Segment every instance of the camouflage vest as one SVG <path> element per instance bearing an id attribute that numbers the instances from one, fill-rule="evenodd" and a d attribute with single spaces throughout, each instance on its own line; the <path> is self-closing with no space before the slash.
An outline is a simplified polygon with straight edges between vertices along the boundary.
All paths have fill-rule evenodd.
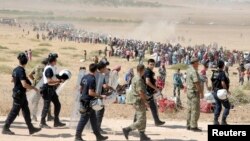
<path id="1" fill-rule="evenodd" d="M 41 80 L 43 76 L 43 72 L 45 67 L 46 66 L 41 64 L 37 66 L 34 71 L 34 85 L 35 85 Z"/>
<path id="2" fill-rule="evenodd" d="M 146 89 L 145 84 L 140 76 L 136 75 L 132 80 L 132 82 L 129 89 L 126 93 L 126 103 L 129 104 L 139 104 L 139 103 L 141 99 L 138 92 L 140 90 L 144 90 L 142 91 L 146 92 Z"/>

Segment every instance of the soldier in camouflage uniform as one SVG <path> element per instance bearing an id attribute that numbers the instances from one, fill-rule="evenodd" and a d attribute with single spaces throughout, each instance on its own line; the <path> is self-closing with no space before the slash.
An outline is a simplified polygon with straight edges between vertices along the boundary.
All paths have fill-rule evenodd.
<path id="1" fill-rule="evenodd" d="M 190 130 L 196 132 L 201 132 L 202 130 L 198 128 L 198 122 L 197 124 L 200 114 L 200 96 L 201 90 L 199 76 L 197 71 L 198 69 L 199 63 L 197 58 L 192 58 L 191 60 L 191 64 L 188 70 L 187 71 L 187 102 L 188 106 L 187 125 L 187 130 Z"/>
<path id="2" fill-rule="evenodd" d="M 42 64 L 40 64 L 33 69 L 29 75 L 29 78 L 33 80 L 33 82 L 32 86 L 36 86 L 42 78 L 44 69 L 45 67 L 48 63 L 48 59 L 47 58 L 45 59 L 40 63 Z M 37 121 L 37 117 L 36 116 L 38 109 L 38 104 L 41 97 L 41 95 L 39 94 L 35 94 L 33 98 L 32 96 L 31 102 L 33 106 L 32 110 L 31 114 L 32 112 L 32 119 L 33 121 Z M 49 110 L 48 117 L 48 121 L 50 121 L 54 119 L 50 111 L 52 110 Z"/>
<path id="3" fill-rule="evenodd" d="M 126 128 L 123 128 L 123 132 L 126 139 L 128 139 L 129 132 L 130 132 L 133 130 L 139 129 L 138 130 L 140 134 L 140 141 L 150 141 L 151 139 L 145 135 L 146 123 L 146 107 L 150 107 L 149 106 L 146 99 L 146 88 L 144 80 L 143 81 L 142 77 L 144 74 L 145 69 L 144 65 L 140 64 L 137 67 L 137 75 L 132 79 L 131 88 L 127 95 L 127 103 L 133 105 L 136 111 L 135 114 L 135 119 L 133 124 Z"/>

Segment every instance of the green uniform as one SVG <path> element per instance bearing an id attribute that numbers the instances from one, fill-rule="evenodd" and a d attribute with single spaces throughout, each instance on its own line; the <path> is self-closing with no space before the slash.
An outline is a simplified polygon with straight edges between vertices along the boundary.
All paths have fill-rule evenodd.
<path id="1" fill-rule="evenodd" d="M 34 68 L 31 73 L 33 74 L 34 80 L 32 85 L 35 86 L 37 85 L 42 78 L 43 77 L 43 73 L 45 66 L 46 65 L 40 64 Z M 41 97 L 41 95 L 39 94 L 34 94 L 31 98 L 31 113 L 33 117 L 34 118 L 35 118 L 37 114 L 39 101 Z"/>
<path id="2" fill-rule="evenodd" d="M 146 109 L 145 104 L 140 97 L 139 92 L 139 91 L 143 91 L 145 95 L 146 89 L 146 88 L 145 84 L 143 80 L 140 76 L 136 75 L 132 80 L 131 86 L 130 95 L 133 95 L 129 98 L 134 98 L 130 100 L 133 101 L 133 106 L 134 106 L 136 111 L 135 112 L 135 120 L 133 124 L 129 126 L 132 130 L 134 130 L 138 129 L 140 131 L 145 131 L 146 127 Z"/>
<path id="3" fill-rule="evenodd" d="M 32 73 L 34 77 L 33 85 L 34 87 L 37 83 L 38 85 L 38 82 L 42 79 L 43 75 L 43 70 L 44 72 L 45 65 L 41 64 L 39 65 L 32 70 Z"/>
<path id="4" fill-rule="evenodd" d="M 197 123 L 200 115 L 200 96 L 198 90 L 196 88 L 194 83 L 201 81 L 199 79 L 199 77 L 198 72 L 195 70 L 193 66 L 190 66 L 188 70 L 187 71 L 187 102 L 188 106 L 187 123 L 187 127 L 195 128 L 199 126 L 198 125 Z"/>

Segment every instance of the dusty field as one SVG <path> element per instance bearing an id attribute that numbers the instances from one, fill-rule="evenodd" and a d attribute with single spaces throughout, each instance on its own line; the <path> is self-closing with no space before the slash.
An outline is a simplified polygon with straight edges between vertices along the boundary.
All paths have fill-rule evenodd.
<path id="1" fill-rule="evenodd" d="M 70 17 L 71 16 L 78 18 L 95 17 L 103 17 L 104 21 L 71 21 L 67 20 L 58 22 L 74 23 L 77 27 L 86 29 L 90 31 L 96 31 L 118 36 L 146 40 L 165 41 L 169 40 L 176 43 L 177 36 L 182 36 L 187 40 L 179 42 L 185 45 L 192 45 L 204 43 L 207 44 L 215 42 L 230 49 L 250 50 L 249 44 L 250 30 L 250 15 L 249 4 L 227 5 L 224 8 L 214 4 L 209 7 L 205 5 L 198 5 L 190 3 L 180 3 L 181 0 L 176 1 L 172 0 L 162 3 L 168 3 L 167 7 L 154 8 L 142 7 L 138 8 L 134 7 L 114 7 L 86 6 L 74 4 L 65 5 L 56 3 L 56 7 L 40 1 L 41 7 L 39 3 L 25 4 L 19 2 L 13 3 L 12 1 L 6 2 L 2 2 L 0 6 L 0 9 L 13 9 L 45 12 L 52 11 L 55 17 L 60 16 Z M 59 66 L 71 70 L 73 76 L 68 84 L 65 88 L 60 97 L 62 105 L 61 116 L 67 120 L 70 115 L 74 101 L 75 90 L 74 90 L 79 67 L 83 66 L 87 67 L 90 61 L 82 62 L 78 61 L 83 58 L 83 50 L 87 50 L 89 59 L 98 49 L 104 49 L 105 45 L 83 44 L 71 42 L 61 42 L 57 40 L 51 41 L 39 41 L 35 40 L 35 33 L 30 31 L 30 35 L 25 35 L 29 29 L 28 25 L 24 27 L 26 32 L 24 34 L 20 28 L 0 25 L 0 75 L 1 79 L 0 84 L 0 115 L 5 116 L 9 112 L 12 103 L 11 92 L 12 87 L 11 78 L 11 71 L 17 64 L 16 56 L 18 52 L 30 49 L 33 49 L 33 60 L 26 66 L 27 74 L 42 58 L 47 57 L 49 52 L 55 52 L 59 53 Z M 175 113 L 166 112 L 160 114 L 161 118 L 167 122 L 166 127 L 160 128 L 156 128 L 152 126 L 152 121 L 149 122 L 149 135 L 156 140 L 174 140 L 178 141 L 185 140 L 194 140 L 205 141 L 207 136 L 205 132 L 198 134 L 194 134 L 190 132 L 185 132 L 185 127 L 186 112 L 185 108 L 186 104 L 186 96 L 182 91 L 181 98 L 185 109 Z M 107 105 L 104 123 L 105 127 L 114 129 L 117 135 L 111 135 L 111 140 L 122 140 L 125 139 L 121 136 L 120 127 L 129 124 L 133 116 L 133 110 L 128 105 L 114 105 Z M 18 118 L 18 122 L 13 129 L 20 135 L 11 137 L 11 141 L 23 139 L 28 140 L 73 140 L 74 130 L 70 129 L 54 130 L 49 135 L 47 130 L 42 131 L 41 133 L 32 137 L 26 137 L 26 130 L 23 130 L 24 123 L 22 118 Z M 246 105 L 237 105 L 231 112 L 229 118 L 229 123 L 245 123 L 249 124 L 250 104 Z M 120 74 L 120 81 L 122 84 L 125 73 L 128 69 L 137 65 L 137 61 L 132 61 L 128 63 L 125 59 L 115 58 L 109 58 L 111 63 L 110 68 L 118 64 L 122 64 L 122 70 Z M 163 92 L 164 96 L 172 97 L 172 77 L 175 70 L 167 69 L 167 78 L 166 87 Z M 200 125 L 206 132 L 207 126 L 205 126 L 213 121 L 213 114 L 202 114 L 200 120 Z M 231 89 L 233 90 L 237 88 L 242 89 L 238 84 L 238 77 L 231 74 L 236 71 L 236 66 L 230 68 Z M 26 15 L 0 12 L 0 17 L 11 17 L 28 16 L 33 17 L 34 15 Z M 106 22 L 105 19 L 128 19 L 133 22 Z M 0 135 L 0 140 L 8 140 L 9 136 Z M 119 125 L 109 126 L 109 123 L 119 122 Z M 1 126 L 6 117 L 0 117 Z M 89 139 L 93 139 L 93 135 L 87 134 Z M 250 91 L 243 90 L 249 97 Z M 147 118 L 152 119 L 150 111 Z M 212 71 L 208 71 L 209 78 Z M 184 136 L 179 136 L 180 132 Z M 135 137 L 139 135 L 135 134 Z M 133 137 L 132 139 L 138 139 Z"/>
<path id="2" fill-rule="evenodd" d="M 200 133 L 196 133 L 189 131 L 187 131 L 185 127 L 185 121 L 177 121 L 179 122 L 174 121 L 168 122 L 165 126 L 159 127 L 154 126 L 152 121 L 148 121 L 147 133 L 150 138 L 154 141 L 205 141 L 207 138 L 207 124 L 209 123 L 204 122 L 200 123 L 200 127 L 204 130 Z M 30 141 L 70 141 L 74 140 L 75 130 L 70 128 L 56 129 L 45 129 L 38 133 L 32 136 L 28 136 L 28 131 L 24 123 L 22 118 L 17 118 L 16 123 L 14 123 L 12 130 L 17 134 L 14 136 L 9 136 L 0 134 L 1 141 L 8 141 L 6 140 L 17 141 L 23 140 Z M 103 124 L 104 129 L 108 131 L 109 141 L 124 141 L 126 140 L 123 135 L 121 129 L 131 124 L 131 120 L 126 120 L 122 119 L 118 121 L 114 119 L 104 119 Z M 83 135 L 83 139 L 90 141 L 94 141 L 95 138 L 92 131 L 84 131 Z M 139 140 L 139 135 L 137 131 L 133 131 L 128 138 L 131 140 Z M 63 121 L 69 121 L 66 117 Z M 4 118 L 1 117 L 0 120 L 2 121 Z M 0 122 L 0 127 L 2 126 L 2 122 Z M 48 123 L 49 125 L 52 123 Z"/>

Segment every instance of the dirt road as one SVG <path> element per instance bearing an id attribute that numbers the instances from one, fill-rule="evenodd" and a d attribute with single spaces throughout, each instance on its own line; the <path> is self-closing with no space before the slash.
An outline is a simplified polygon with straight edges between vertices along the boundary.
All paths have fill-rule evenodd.
<path id="1" fill-rule="evenodd" d="M 198 124 L 204 131 L 200 133 L 190 132 L 192 131 L 187 131 L 185 125 L 185 121 L 166 121 L 165 125 L 161 127 L 155 127 L 152 121 L 148 121 L 147 128 L 147 133 L 150 138 L 154 141 L 207 141 L 207 127 L 208 123 L 203 122 Z M 14 123 L 11 127 L 11 130 L 17 135 L 12 136 L 0 134 L 0 140 L 3 141 L 73 141 L 74 139 L 75 129 L 66 128 L 54 129 L 56 128 L 48 129 L 44 129 L 40 132 L 32 136 L 28 135 L 28 130 L 26 126 L 22 117 L 18 117 Z M 112 119 L 104 119 L 103 124 L 103 128 L 108 132 L 109 140 L 114 141 L 121 141 L 125 139 L 121 131 L 121 128 L 126 126 L 130 124 L 133 120 L 126 120 L 118 119 L 120 120 Z M 91 131 L 84 131 L 83 138 L 88 141 L 96 140 Z M 139 135 L 137 131 L 131 133 L 129 140 L 139 140 Z M 6 117 L 0 117 L 0 127 L 2 128 L 5 118 Z M 69 119 L 65 118 L 64 117 L 63 121 L 68 123 Z M 47 124 L 51 125 L 54 124 L 50 122 Z M 38 126 L 38 123 L 35 123 L 35 126 Z"/>

